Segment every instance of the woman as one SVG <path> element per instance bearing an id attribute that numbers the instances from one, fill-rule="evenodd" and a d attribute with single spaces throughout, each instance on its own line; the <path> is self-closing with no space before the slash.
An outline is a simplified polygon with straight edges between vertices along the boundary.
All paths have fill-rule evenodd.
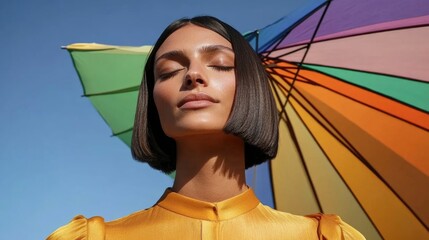
<path id="1" fill-rule="evenodd" d="M 139 97 L 132 142 L 132 153 L 136 159 L 149 163 L 153 168 L 169 173 L 176 170 L 175 182 L 153 207 L 107 223 L 100 216 L 88 219 L 78 215 L 67 225 L 54 232 L 48 239 L 188 239 L 364 239 L 361 234 L 334 215 L 316 215 L 305 217 L 279 212 L 261 204 L 245 181 L 245 168 L 270 160 L 276 155 L 278 143 L 278 117 L 265 72 L 257 56 L 240 33 L 228 25 L 213 17 L 198 17 L 191 19 L 183 19 L 173 22 L 161 35 L 148 58 Z"/>

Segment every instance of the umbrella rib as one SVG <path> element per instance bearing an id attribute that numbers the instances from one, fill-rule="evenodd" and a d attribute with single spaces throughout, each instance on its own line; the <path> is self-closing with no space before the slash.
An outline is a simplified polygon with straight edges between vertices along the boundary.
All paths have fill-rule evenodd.
<path id="1" fill-rule="evenodd" d="M 319 197 L 318 197 L 316 189 L 310 174 L 309 171 L 308 167 L 306 163 L 301 149 L 297 138 L 293 127 L 287 114 L 285 114 L 286 120 L 287 118 L 286 125 L 288 129 L 291 134 L 292 141 L 293 141 L 300 158 L 301 162 L 303 165 L 306 174 L 309 180 L 310 185 L 318 207 L 320 211 L 320 212 L 324 213 Z"/>
<path id="2" fill-rule="evenodd" d="M 120 135 L 124 133 L 129 132 L 133 130 L 133 127 L 131 127 L 127 129 L 116 133 L 114 133 L 110 136 L 114 137 Z"/>
<path id="3" fill-rule="evenodd" d="M 292 81 L 291 86 L 287 94 L 285 102 L 283 105 L 283 108 L 287 103 L 291 94 L 290 93 L 292 90 L 295 82 L 299 74 L 300 70 L 307 55 L 311 45 L 314 40 L 315 36 L 316 36 L 319 29 L 329 7 L 331 2 L 331 0 L 329 0 L 326 2 L 326 6 L 323 12 L 313 33 L 310 41 L 307 45 L 306 49 L 300 63 L 299 63 L 297 67 L 297 72 L 296 70 L 295 75 Z"/>
<path id="4" fill-rule="evenodd" d="M 126 88 L 110 91 L 108 91 L 96 93 L 86 94 L 85 94 L 81 96 L 87 97 L 98 96 L 102 95 L 106 95 L 117 94 L 130 92 L 134 91 L 138 91 L 139 90 L 139 86 L 134 86 Z"/>
<path id="5" fill-rule="evenodd" d="M 274 180 L 272 174 L 268 174 L 270 175 L 271 191 L 273 201 L 274 205 L 274 208 L 277 209 L 277 205 L 276 200 L 274 188 Z M 273 81 L 268 81 L 271 86 L 272 89 L 276 98 L 279 99 L 280 99 L 279 93 L 278 92 L 274 85 Z M 269 161 L 269 168 L 272 170 L 273 167 L 272 166 L 271 161 Z M 279 114 L 279 118 L 281 118 L 281 117 L 283 110 L 282 108 L 282 110 Z M 268 75 L 269 78 L 271 78 L 271 75 Z M 280 121 L 279 120 L 278 125 L 280 125 Z"/>
<path id="6" fill-rule="evenodd" d="M 281 104 L 282 105 L 281 107 L 281 111 L 279 112 L 279 116 L 286 115 L 285 108 L 286 107 Z M 277 90 L 275 91 L 276 95 L 277 98 L 279 103 L 281 103 L 281 99 L 277 91 Z M 272 79 L 272 77 L 273 76 L 269 75 L 269 78 L 273 80 L 274 82 L 276 80 Z M 285 91 L 287 91 L 286 88 Z"/>
<path id="7" fill-rule="evenodd" d="M 295 53 L 307 48 L 305 45 L 301 47 L 289 52 L 282 54 L 272 58 L 274 60 L 281 61 L 277 59 L 279 59 L 279 58 Z"/>
<path id="8" fill-rule="evenodd" d="M 269 174 L 270 183 L 271 193 L 271 194 L 273 201 L 274 208 L 277 209 L 277 207 L 275 195 L 273 183 L 274 181 L 272 174 Z M 272 161 L 270 161 L 268 162 L 269 166 L 269 168 L 272 172 L 273 167 L 272 166 Z"/>
<path id="9" fill-rule="evenodd" d="M 275 40 L 270 41 L 270 42 L 265 44 L 263 47 L 265 50 L 271 46 L 271 50 L 267 51 L 268 55 L 274 50 L 272 49 L 276 49 L 281 42 L 286 38 L 291 31 L 292 30 L 296 28 L 296 26 L 297 26 L 303 22 L 309 17 L 319 10 L 324 6 L 329 4 L 331 0 L 327 0 L 323 3 L 322 3 L 304 16 L 298 20 L 288 28 L 280 34 L 273 38 Z M 329 6 L 326 6 L 325 10 L 326 12 L 326 8 Z M 265 28 L 261 29 L 264 30 Z"/>
<path id="10" fill-rule="evenodd" d="M 255 45 L 256 52 L 260 51 L 259 50 L 259 34 L 260 34 L 259 30 L 256 30 L 255 33 L 256 34 Z"/>

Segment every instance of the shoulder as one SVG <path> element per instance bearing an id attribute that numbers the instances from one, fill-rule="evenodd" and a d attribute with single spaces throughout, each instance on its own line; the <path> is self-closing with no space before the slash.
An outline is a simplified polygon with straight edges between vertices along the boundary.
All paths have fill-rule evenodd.
<path id="1" fill-rule="evenodd" d="M 263 206 L 262 210 L 272 219 L 276 222 L 286 226 L 292 226 L 297 234 L 313 235 L 313 234 L 317 235 L 319 239 L 333 239 L 356 240 L 365 240 L 364 236 L 358 231 L 352 227 L 342 220 L 339 216 L 331 214 L 315 214 L 304 216 L 292 214 L 275 210 L 267 206 Z"/>
<path id="2" fill-rule="evenodd" d="M 330 239 L 361 240 L 365 240 L 365 237 L 358 231 L 352 227 L 342 220 L 339 216 L 331 214 L 322 214 L 318 214 L 308 215 L 307 217 L 314 219 L 318 224 L 318 233 L 319 237 L 323 237 L 323 239 Z"/>
<path id="3" fill-rule="evenodd" d="M 268 206 L 260 204 L 258 207 L 259 211 L 263 212 L 264 215 L 269 217 L 271 219 L 285 223 L 291 223 L 302 225 L 310 225 L 314 223 L 312 220 L 305 216 L 297 215 L 282 211 L 276 210 Z"/>
<path id="4" fill-rule="evenodd" d="M 103 217 L 97 216 L 89 218 L 79 215 L 75 217 L 67 224 L 59 228 L 49 235 L 46 240 L 104 240 L 107 235 L 111 235 L 113 229 L 116 233 L 118 228 L 123 230 L 137 222 L 142 223 L 146 217 L 150 216 L 151 209 L 142 210 L 109 222 L 105 222 Z"/>
<path id="5" fill-rule="evenodd" d="M 69 223 L 55 230 L 52 234 L 47 237 L 47 240 L 88 240 L 86 239 L 103 240 L 104 238 L 105 228 L 104 219 L 101 217 L 93 217 L 88 219 L 81 215 L 78 215 L 72 219 Z"/>

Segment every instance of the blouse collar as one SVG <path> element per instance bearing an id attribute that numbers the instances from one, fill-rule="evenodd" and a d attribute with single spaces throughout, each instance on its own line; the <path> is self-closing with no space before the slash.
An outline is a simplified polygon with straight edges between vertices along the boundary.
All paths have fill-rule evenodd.
<path id="1" fill-rule="evenodd" d="M 157 205 L 163 208 L 182 215 L 193 218 L 212 221 L 220 221 L 233 218 L 248 212 L 256 207 L 260 202 L 255 195 L 252 189 L 249 189 L 236 196 L 220 202 L 211 203 L 213 202 L 207 202 L 187 197 L 171 191 L 171 189 L 167 189 L 164 194 L 158 202 Z"/>

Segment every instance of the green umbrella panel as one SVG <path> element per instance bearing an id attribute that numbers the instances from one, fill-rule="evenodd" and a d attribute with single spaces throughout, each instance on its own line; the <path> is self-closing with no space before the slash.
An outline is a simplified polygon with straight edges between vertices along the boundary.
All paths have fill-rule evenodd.
<path id="1" fill-rule="evenodd" d="M 84 96 L 89 98 L 91 102 L 112 130 L 113 135 L 118 137 L 125 143 L 130 146 L 138 93 L 143 74 L 143 69 L 152 46 L 131 47 L 117 46 L 98 44 L 77 43 L 65 47 L 70 53 L 84 90 Z"/>

